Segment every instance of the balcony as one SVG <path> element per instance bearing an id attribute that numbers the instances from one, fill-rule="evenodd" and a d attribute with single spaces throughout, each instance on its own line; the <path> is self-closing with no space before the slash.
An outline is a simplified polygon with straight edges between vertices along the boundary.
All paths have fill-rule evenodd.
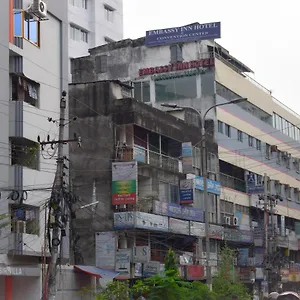
<path id="1" fill-rule="evenodd" d="M 167 170 L 173 172 L 182 173 L 182 163 L 179 159 L 161 154 L 157 152 L 151 151 L 138 146 L 128 147 L 122 149 L 118 149 L 118 154 L 117 156 L 120 161 L 129 161 L 136 160 L 136 161 Z"/>
<path id="2" fill-rule="evenodd" d="M 246 185 L 245 181 L 223 173 L 219 173 L 220 175 L 220 182 L 222 186 L 236 190 L 241 192 L 246 193 Z"/>

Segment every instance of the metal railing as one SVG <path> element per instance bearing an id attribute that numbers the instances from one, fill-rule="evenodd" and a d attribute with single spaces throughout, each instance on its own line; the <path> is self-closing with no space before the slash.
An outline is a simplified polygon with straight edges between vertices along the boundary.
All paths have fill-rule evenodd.
<path id="1" fill-rule="evenodd" d="M 153 151 L 147 150 L 145 148 L 144 154 L 145 154 L 143 159 L 143 155 L 138 155 L 139 157 L 135 154 L 136 152 L 135 150 L 140 153 L 140 149 L 133 147 L 132 148 L 128 148 L 120 150 L 118 156 L 119 160 L 124 161 L 128 161 L 136 159 L 137 161 L 141 162 L 157 167 L 165 169 L 169 171 L 176 172 L 182 172 L 181 167 L 180 168 L 181 163 L 179 159 L 164 155 Z"/>
<path id="2" fill-rule="evenodd" d="M 220 177 L 220 182 L 222 186 L 226 187 L 242 192 L 246 193 L 246 185 L 245 181 L 223 173 L 219 173 Z"/>

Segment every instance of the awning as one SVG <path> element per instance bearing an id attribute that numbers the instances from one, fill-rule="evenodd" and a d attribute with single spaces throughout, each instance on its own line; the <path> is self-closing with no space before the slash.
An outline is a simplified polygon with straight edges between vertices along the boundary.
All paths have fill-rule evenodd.
<path id="1" fill-rule="evenodd" d="M 94 266 L 76 265 L 74 265 L 74 268 L 83 272 L 89 275 L 93 276 L 97 278 L 101 278 L 111 280 L 118 276 L 119 274 L 120 273 L 110 270 L 102 269 Z"/>

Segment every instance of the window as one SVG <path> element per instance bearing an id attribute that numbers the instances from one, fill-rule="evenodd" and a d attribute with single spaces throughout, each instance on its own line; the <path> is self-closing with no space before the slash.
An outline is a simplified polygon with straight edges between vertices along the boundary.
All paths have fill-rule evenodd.
<path id="1" fill-rule="evenodd" d="M 25 12 L 24 15 L 24 38 L 33 43 L 36 45 L 39 45 L 39 34 L 40 25 L 38 21 L 32 16 L 29 14 Z"/>
<path id="2" fill-rule="evenodd" d="M 21 11 L 14 11 L 14 36 L 17 37 L 23 37 L 23 12 Z"/>
<path id="3" fill-rule="evenodd" d="M 239 142 L 243 142 L 243 132 L 239 130 L 237 132 L 237 137 Z"/>
<path id="4" fill-rule="evenodd" d="M 112 43 L 115 42 L 114 40 L 109 38 L 110 37 L 105 37 L 104 40 L 106 44 Z"/>
<path id="5" fill-rule="evenodd" d="M 111 22 L 112 24 L 113 20 L 114 10 L 112 7 L 105 5 L 104 4 L 105 16 L 106 21 Z"/>
<path id="6" fill-rule="evenodd" d="M 159 182 L 159 197 L 160 201 L 166 202 L 169 203 L 179 203 L 179 188 L 177 185 L 173 185 L 168 183 L 163 182 Z"/>
<path id="7" fill-rule="evenodd" d="M 108 56 L 106 55 L 99 55 L 101 56 L 97 56 L 95 57 L 96 71 L 98 73 L 103 73 L 107 72 L 108 66 Z"/>
<path id="8" fill-rule="evenodd" d="M 177 45 L 171 45 L 170 47 L 171 59 L 171 63 L 182 62 L 183 60 L 182 51 L 182 47 L 183 46 L 175 44 Z"/>
<path id="9" fill-rule="evenodd" d="M 270 159 L 271 152 L 271 148 L 269 144 L 266 144 L 266 149 L 265 147 L 266 153 L 267 154 L 265 154 L 267 159 Z"/>
<path id="10" fill-rule="evenodd" d="M 159 80 L 155 81 L 155 86 L 156 102 L 162 102 L 175 100 L 192 99 L 197 98 L 197 87 L 196 76 L 186 76 L 184 77 L 179 77 L 167 79 Z"/>
<path id="11" fill-rule="evenodd" d="M 134 98 L 142 102 L 150 102 L 150 82 L 146 81 L 148 82 L 134 82 Z"/>
<path id="12" fill-rule="evenodd" d="M 34 44 L 34 45 L 39 46 L 40 42 L 40 23 L 36 18 L 29 14 L 23 11 L 14 11 L 14 36 L 16 37 L 23 38 L 29 41 Z"/>
<path id="13" fill-rule="evenodd" d="M 253 137 L 249 135 L 248 138 L 248 146 L 250 147 L 254 147 L 254 138 Z"/>
<path id="14" fill-rule="evenodd" d="M 218 132 L 223 134 L 224 132 L 224 123 L 220 121 L 218 121 Z"/>
<path id="15" fill-rule="evenodd" d="M 36 107 L 38 106 L 38 102 L 39 84 L 25 77 L 17 75 L 18 74 L 12 74 L 11 78 L 12 84 L 12 100 L 15 101 L 23 101 L 31 105 Z"/>
<path id="16" fill-rule="evenodd" d="M 300 203 L 300 192 L 298 188 L 296 188 L 295 190 L 294 188 L 295 197 L 295 201 L 298 203 Z"/>
<path id="17" fill-rule="evenodd" d="M 17 165 L 26 167 L 32 169 L 38 170 L 39 168 L 39 144 L 27 139 L 23 138 L 12 138 L 11 141 L 11 165 Z"/>
<path id="18" fill-rule="evenodd" d="M 280 181 L 276 181 L 275 183 L 275 187 L 276 193 L 279 197 L 280 196 L 282 195 L 282 185 L 278 182 Z"/>
<path id="19" fill-rule="evenodd" d="M 69 3 L 74 6 L 80 8 L 88 9 L 87 8 L 87 4 L 88 0 L 70 0 Z"/>
<path id="20" fill-rule="evenodd" d="M 75 41 L 81 41 L 87 43 L 88 43 L 88 32 L 85 30 L 75 26 L 76 25 L 70 25 L 70 38 Z"/>
<path id="21" fill-rule="evenodd" d="M 276 159 L 276 163 L 280 165 L 281 163 L 281 157 L 282 155 L 281 151 L 277 150 L 277 154 L 276 157 L 277 155 Z"/>
<path id="22" fill-rule="evenodd" d="M 231 129 L 230 125 L 226 124 L 225 125 L 225 135 L 229 137 L 231 137 Z"/>
<path id="23" fill-rule="evenodd" d="M 289 185 L 285 185 L 285 189 L 286 195 L 287 200 L 291 200 L 291 187 Z"/>
<path id="24" fill-rule="evenodd" d="M 256 139 L 256 149 L 260 151 L 261 151 L 261 141 L 258 139 Z"/>

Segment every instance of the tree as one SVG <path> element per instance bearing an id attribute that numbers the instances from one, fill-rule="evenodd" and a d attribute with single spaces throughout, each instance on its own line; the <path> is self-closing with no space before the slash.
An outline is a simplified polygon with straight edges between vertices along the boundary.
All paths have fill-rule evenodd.
<path id="1" fill-rule="evenodd" d="M 232 297 L 235 296 L 240 300 L 250 300 L 251 296 L 248 294 L 246 286 L 242 283 L 238 282 L 237 277 L 234 272 L 234 261 L 236 257 L 236 251 L 227 247 L 224 247 L 221 252 L 219 262 L 219 270 L 218 275 L 214 278 L 213 283 L 213 290 L 216 295 L 216 300 L 232 300 Z"/>
<path id="2" fill-rule="evenodd" d="M 174 271 L 178 272 L 178 267 L 177 265 L 175 252 L 170 248 L 168 251 L 168 252 L 165 259 L 165 270 L 168 271 L 174 270 Z"/>
<path id="3" fill-rule="evenodd" d="M 126 281 L 112 281 L 107 284 L 105 289 L 102 291 L 95 294 L 95 300 L 129 300 L 130 298 L 130 294 L 129 283 Z"/>

